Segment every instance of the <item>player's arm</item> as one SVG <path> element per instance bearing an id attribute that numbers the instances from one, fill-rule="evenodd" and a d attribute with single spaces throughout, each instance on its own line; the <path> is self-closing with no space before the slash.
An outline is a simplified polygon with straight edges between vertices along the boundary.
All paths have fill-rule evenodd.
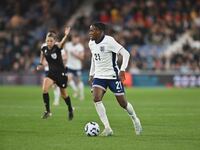
<path id="1" fill-rule="evenodd" d="M 113 52 L 121 55 L 123 60 L 122 59 L 122 64 L 120 69 L 119 78 L 122 82 L 125 80 L 125 71 L 128 65 L 130 55 L 128 51 L 120 44 L 113 38 L 111 38 L 109 39 L 112 46 L 112 50 Z"/>
<path id="2" fill-rule="evenodd" d="M 93 79 L 95 72 L 95 66 L 94 61 L 92 56 L 91 60 L 91 64 L 90 68 L 89 77 L 88 81 L 91 86 Z"/>
<path id="3" fill-rule="evenodd" d="M 67 63 L 67 54 L 65 50 L 63 49 L 61 52 L 64 65 Z"/>
<path id="4" fill-rule="evenodd" d="M 65 35 L 62 39 L 58 44 L 59 49 L 60 48 L 64 48 L 63 47 L 67 39 L 67 37 L 70 31 L 70 27 L 66 27 L 65 30 Z"/>
<path id="5" fill-rule="evenodd" d="M 45 58 L 43 52 L 41 50 L 40 57 L 40 62 L 37 66 L 36 70 L 39 70 L 37 71 L 42 70 L 44 69 L 44 64 Z"/>
<path id="6" fill-rule="evenodd" d="M 44 66 L 44 67 L 48 66 L 48 63 L 45 57 L 44 58 L 42 63 Z"/>
<path id="7" fill-rule="evenodd" d="M 119 51 L 119 53 L 122 57 L 123 61 L 122 59 L 122 64 L 120 70 L 119 77 L 121 81 L 124 81 L 125 79 L 125 71 L 128 65 L 129 60 L 130 56 L 129 52 L 124 48 L 121 48 Z"/>

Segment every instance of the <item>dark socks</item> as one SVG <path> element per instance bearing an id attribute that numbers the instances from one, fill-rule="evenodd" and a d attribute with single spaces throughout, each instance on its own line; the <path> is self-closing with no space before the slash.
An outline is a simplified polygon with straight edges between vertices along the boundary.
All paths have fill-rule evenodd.
<path id="1" fill-rule="evenodd" d="M 43 99 L 45 106 L 47 112 L 50 112 L 49 97 L 49 94 L 47 93 L 43 93 Z"/>
<path id="2" fill-rule="evenodd" d="M 73 111 L 70 98 L 68 95 L 68 97 L 64 99 L 64 100 L 68 107 L 69 112 L 72 112 Z"/>

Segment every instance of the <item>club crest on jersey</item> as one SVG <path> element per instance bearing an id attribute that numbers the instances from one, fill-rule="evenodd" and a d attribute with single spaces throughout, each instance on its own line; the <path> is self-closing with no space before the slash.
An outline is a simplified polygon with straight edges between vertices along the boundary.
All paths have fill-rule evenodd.
<path id="1" fill-rule="evenodd" d="M 105 51 L 105 47 L 103 46 L 101 46 L 100 49 L 101 52 L 104 52 Z"/>
<path id="2" fill-rule="evenodd" d="M 51 54 L 51 57 L 54 59 L 58 58 L 57 57 L 57 55 L 58 54 L 55 53 Z"/>

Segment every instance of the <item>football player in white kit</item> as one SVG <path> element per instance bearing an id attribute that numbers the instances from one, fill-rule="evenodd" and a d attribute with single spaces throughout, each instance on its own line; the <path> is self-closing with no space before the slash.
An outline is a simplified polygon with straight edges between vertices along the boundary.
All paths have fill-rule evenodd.
<path id="1" fill-rule="evenodd" d="M 63 49 L 64 49 L 67 56 L 66 56 L 67 58 L 66 65 L 68 73 L 68 83 L 72 88 L 74 93 L 74 97 L 79 97 L 80 100 L 84 100 L 84 85 L 81 79 L 82 63 L 83 58 L 84 60 L 84 48 L 82 44 L 80 42 L 80 38 L 78 34 L 74 33 L 72 36 L 71 42 L 67 42 L 64 47 Z"/>
<path id="2" fill-rule="evenodd" d="M 89 82 L 92 83 L 93 97 L 94 102 L 96 110 L 105 128 L 101 134 L 101 136 L 109 136 L 113 134 L 109 121 L 107 117 L 105 108 L 102 102 L 102 99 L 106 91 L 107 87 L 115 94 L 116 99 L 121 107 L 125 109 L 128 113 L 133 123 L 135 129 L 136 135 L 140 135 L 142 131 L 142 127 L 140 121 L 135 112 L 132 105 L 126 100 L 125 95 L 124 87 L 122 81 L 126 80 L 125 79 L 125 70 L 127 67 L 130 55 L 124 47 L 119 44 L 114 38 L 105 34 L 105 30 L 106 26 L 102 23 L 95 23 L 90 26 L 89 33 L 90 40 L 89 43 L 89 47 L 92 53 L 90 73 Z M 123 59 L 120 71 L 117 65 L 117 56 L 118 54 L 122 55 Z"/>

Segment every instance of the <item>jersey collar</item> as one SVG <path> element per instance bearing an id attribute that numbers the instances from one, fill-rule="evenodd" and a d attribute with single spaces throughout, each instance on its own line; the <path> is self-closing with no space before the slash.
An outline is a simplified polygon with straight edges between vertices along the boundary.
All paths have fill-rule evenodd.
<path id="1" fill-rule="evenodd" d="M 105 36 L 104 34 L 98 41 L 95 41 L 96 44 L 98 44 L 103 41 L 103 40 Z"/>

